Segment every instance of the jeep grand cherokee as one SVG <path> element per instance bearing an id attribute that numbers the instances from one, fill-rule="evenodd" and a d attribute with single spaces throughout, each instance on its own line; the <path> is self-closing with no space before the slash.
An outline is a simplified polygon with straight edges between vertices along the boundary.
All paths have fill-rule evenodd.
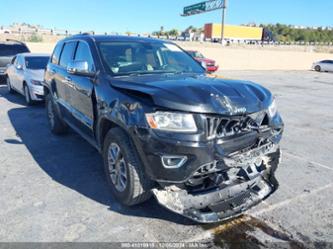
<path id="1" fill-rule="evenodd" d="M 158 202 L 167 208 L 196 221 L 205 223 L 220 221 L 236 215 L 258 203 L 276 190 L 278 184 L 274 176 L 280 157 L 279 143 L 282 135 L 283 124 L 272 95 L 267 89 L 252 82 L 206 77 L 204 68 L 179 47 L 171 42 L 137 37 L 107 36 L 93 36 L 85 34 L 70 37 L 58 42 L 46 70 L 44 86 L 45 88 L 47 113 L 51 131 L 57 134 L 65 132 L 68 126 L 77 132 L 95 147 L 103 155 L 105 172 L 112 192 L 115 198 L 124 205 L 134 205 L 145 201 L 154 195 Z"/>

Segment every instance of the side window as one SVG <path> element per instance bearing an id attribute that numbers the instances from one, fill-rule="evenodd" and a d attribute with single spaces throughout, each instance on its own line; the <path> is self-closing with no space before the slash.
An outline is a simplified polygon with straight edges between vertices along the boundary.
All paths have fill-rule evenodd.
<path id="1" fill-rule="evenodd" d="M 64 67 L 66 68 L 69 62 L 73 60 L 73 56 L 76 45 L 76 42 L 67 42 L 69 43 L 65 43 L 62 53 L 61 52 L 60 63 L 59 61 L 60 66 Z"/>
<path id="2" fill-rule="evenodd" d="M 90 73 L 91 72 L 95 71 L 94 63 L 90 50 L 89 45 L 84 42 L 79 42 L 78 46 L 77 47 L 75 56 L 75 60 L 80 61 L 87 61 L 88 63 Z"/>
<path id="3" fill-rule="evenodd" d="M 24 65 L 24 57 L 22 56 L 18 56 L 17 63 L 19 65 L 23 67 Z"/>
<path id="4" fill-rule="evenodd" d="M 58 43 L 55 48 L 52 55 L 51 59 L 51 63 L 56 64 L 60 63 L 59 62 L 59 59 L 62 47 L 63 47 L 63 43 Z"/>

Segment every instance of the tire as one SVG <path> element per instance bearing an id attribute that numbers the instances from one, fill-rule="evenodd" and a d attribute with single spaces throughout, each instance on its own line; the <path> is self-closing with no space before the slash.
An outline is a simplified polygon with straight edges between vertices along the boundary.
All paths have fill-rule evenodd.
<path id="1" fill-rule="evenodd" d="M 318 65 L 315 66 L 315 71 L 320 72 L 321 72 L 321 67 Z"/>
<path id="2" fill-rule="evenodd" d="M 121 128 L 112 128 L 107 134 L 104 140 L 103 153 L 103 157 L 105 173 L 113 195 L 121 204 L 128 206 L 136 205 L 147 201 L 152 195 L 151 190 L 153 186 L 153 182 L 146 177 L 143 166 L 131 139 Z M 117 160 L 113 160 L 116 156 Z M 118 154 L 115 153 L 118 149 Z"/>
<path id="3" fill-rule="evenodd" d="M 56 108 L 51 95 L 49 94 L 48 94 L 45 101 L 47 116 L 49 125 L 51 132 L 57 135 L 60 135 L 66 133 L 68 129 L 67 125 L 64 122 L 60 116 Z"/>
<path id="4" fill-rule="evenodd" d="M 11 86 L 10 80 L 8 76 L 7 75 L 6 80 L 7 88 L 9 93 L 13 94 L 14 92 L 13 88 Z"/>
<path id="5" fill-rule="evenodd" d="M 31 98 L 29 89 L 27 85 L 25 83 L 24 88 L 24 93 L 26 104 L 29 106 L 33 104 L 33 100 Z"/>

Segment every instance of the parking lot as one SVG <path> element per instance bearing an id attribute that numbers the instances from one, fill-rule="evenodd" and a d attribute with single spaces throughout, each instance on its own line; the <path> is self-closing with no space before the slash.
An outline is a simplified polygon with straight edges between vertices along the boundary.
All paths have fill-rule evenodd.
<path id="1" fill-rule="evenodd" d="M 257 82 L 269 88 L 277 97 L 278 108 L 284 119 L 285 131 L 282 143 L 283 157 L 277 176 L 280 183 L 280 189 L 268 199 L 239 218 L 221 224 L 207 225 L 196 224 L 166 210 L 153 199 L 143 205 L 129 208 L 122 206 L 113 200 L 104 177 L 101 158 L 95 149 L 73 132 L 61 137 L 54 136 L 49 131 L 43 104 L 38 104 L 31 107 L 24 106 L 24 98 L 18 94 L 10 95 L 4 85 L 0 85 L 0 184 L 1 188 L 0 203 L 0 241 L 44 241 L 135 242 L 155 242 L 204 241 L 219 245 L 226 241 L 250 240 L 258 244 L 266 242 L 288 242 L 290 246 L 306 247 L 310 241 L 333 241 L 333 94 L 333 74 L 307 71 L 225 71 L 220 74 L 227 78 L 238 78 Z"/>

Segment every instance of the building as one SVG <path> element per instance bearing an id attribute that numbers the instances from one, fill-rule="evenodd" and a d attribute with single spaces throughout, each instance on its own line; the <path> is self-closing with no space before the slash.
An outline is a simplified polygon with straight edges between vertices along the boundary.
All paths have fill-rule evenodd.
<path id="1" fill-rule="evenodd" d="M 226 41 L 233 43 L 244 43 L 257 42 L 262 40 L 263 32 L 263 28 L 259 27 L 238 26 L 236 25 L 225 25 L 224 33 L 224 37 Z M 222 26 L 221 24 L 217 24 L 209 23 L 210 24 L 205 24 L 204 29 L 205 39 L 208 40 L 220 40 L 221 38 L 221 34 Z"/>

